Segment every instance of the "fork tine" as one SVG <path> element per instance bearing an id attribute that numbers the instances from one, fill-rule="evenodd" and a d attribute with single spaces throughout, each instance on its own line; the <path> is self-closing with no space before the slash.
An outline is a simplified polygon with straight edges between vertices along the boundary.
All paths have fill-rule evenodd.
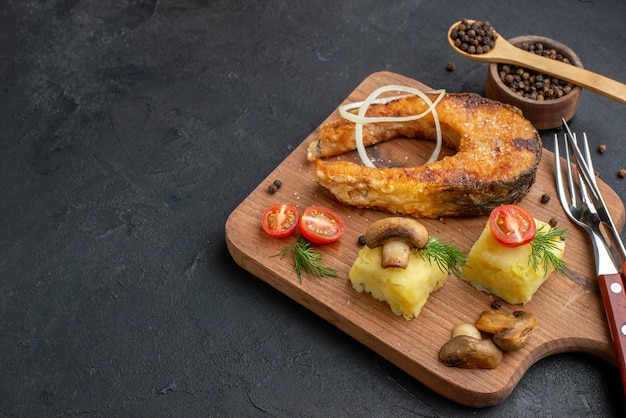
<path id="1" fill-rule="evenodd" d="M 569 145 L 566 139 L 564 143 L 565 147 L 565 153 L 567 176 L 568 186 L 570 194 L 570 198 L 571 200 L 570 205 L 577 206 L 578 200 L 578 194 L 575 187 L 573 179 L 572 166 L 570 157 L 571 153 Z"/>
<path id="2" fill-rule="evenodd" d="M 589 169 L 588 165 L 579 148 L 576 142 L 576 136 L 571 131 L 564 119 L 562 119 L 566 132 L 565 136 L 566 142 L 570 142 L 572 146 L 571 152 L 579 171 L 587 184 L 590 186 L 589 189 L 593 196 L 594 201 L 601 201 L 602 199 L 599 190 L 596 185 L 593 172 Z"/>
<path id="3" fill-rule="evenodd" d="M 555 134 L 554 141 L 554 146 L 555 168 L 555 172 L 557 191 L 558 196 L 564 209 L 568 208 L 568 203 L 565 197 L 563 189 L 563 183 L 561 167 L 560 158 L 560 150 L 559 145 L 558 136 L 559 135 Z M 566 209 L 566 214 L 568 211 Z"/>
<path id="4" fill-rule="evenodd" d="M 561 167 L 561 160 L 558 136 L 556 133 L 555 136 L 554 152 L 555 158 L 555 171 L 557 190 L 557 194 L 564 210 L 567 216 L 574 222 L 578 223 L 578 221 L 573 215 L 570 210 L 570 202 L 565 194 L 565 190 L 562 170 Z M 570 185 L 568 181 L 569 190 L 571 195 L 572 191 L 571 184 Z M 568 161 L 567 167 L 570 171 L 570 166 Z M 565 142 L 566 147 L 568 142 Z"/>
<path id="5" fill-rule="evenodd" d="M 576 164 L 577 172 L 577 176 L 580 194 L 581 203 L 585 205 L 591 213 L 596 213 L 595 209 L 589 195 L 588 189 L 582 177 L 580 167 Z M 586 160 L 589 170 L 593 170 L 592 166 L 591 157 L 589 151 L 588 143 L 586 139 L 586 135 L 587 134 L 583 133 L 584 156 Z M 576 134 L 573 134 L 573 140 L 576 145 L 578 145 L 577 138 Z M 593 181 L 595 186 L 595 176 L 593 176 Z"/>
<path id="6" fill-rule="evenodd" d="M 584 156 L 587 164 L 587 166 L 591 174 L 591 179 L 594 185 L 597 187 L 597 185 L 593 163 L 590 152 L 587 136 L 585 132 L 583 132 L 583 134 Z"/>

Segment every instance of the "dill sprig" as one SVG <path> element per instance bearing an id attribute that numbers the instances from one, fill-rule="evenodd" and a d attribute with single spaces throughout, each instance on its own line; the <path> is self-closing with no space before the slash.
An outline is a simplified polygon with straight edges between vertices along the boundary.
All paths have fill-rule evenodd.
<path id="1" fill-rule="evenodd" d="M 557 243 L 565 238 L 567 231 L 560 228 L 549 228 L 546 230 L 546 225 L 542 225 L 536 232 L 535 236 L 530 243 L 531 249 L 531 253 L 529 257 L 529 262 L 536 271 L 540 262 L 544 265 L 544 274 L 546 274 L 550 264 L 557 273 L 565 275 L 570 271 L 565 263 L 552 252 L 558 250 Z"/>
<path id="2" fill-rule="evenodd" d="M 310 247 L 310 243 L 305 239 L 300 237 L 292 244 L 284 248 L 280 253 L 275 255 L 282 258 L 288 255 L 292 254 L 294 258 L 294 266 L 300 282 L 301 284 L 303 272 L 319 277 L 333 277 L 338 278 L 338 271 L 325 265 L 323 259 L 323 253 Z"/>
<path id="3" fill-rule="evenodd" d="M 430 236 L 425 247 L 417 251 L 421 259 L 429 261 L 429 263 L 435 262 L 441 271 L 460 277 L 460 268 L 464 266 L 466 260 L 466 256 L 459 247 L 448 242 L 442 241 L 437 236 Z"/>

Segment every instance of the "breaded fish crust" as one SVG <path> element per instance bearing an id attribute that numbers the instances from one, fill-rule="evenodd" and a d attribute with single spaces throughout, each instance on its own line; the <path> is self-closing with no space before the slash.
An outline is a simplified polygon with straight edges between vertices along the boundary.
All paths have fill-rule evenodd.
<path id="1" fill-rule="evenodd" d="M 323 125 L 320 129 L 318 138 L 308 147 L 308 160 L 314 162 L 314 174 L 317 181 L 341 202 L 355 207 L 376 209 L 395 214 L 429 218 L 448 216 L 471 216 L 488 214 L 493 208 L 506 203 L 516 203 L 523 197 L 534 182 L 542 151 L 541 137 L 531 123 L 525 119 L 519 109 L 470 93 L 445 95 L 436 107 L 445 145 L 457 150 L 456 154 L 422 166 L 406 168 L 371 168 L 345 161 L 326 161 L 321 158 L 337 155 L 356 148 L 355 124 L 342 118 Z M 429 114 L 423 118 L 407 122 L 388 122 L 363 125 L 363 139 L 365 146 L 400 137 L 436 140 L 435 119 Z M 407 96 L 387 103 L 371 105 L 366 116 L 405 116 L 419 114 L 428 109 L 428 105 L 418 96 Z M 437 94 L 427 94 L 433 102 Z"/>

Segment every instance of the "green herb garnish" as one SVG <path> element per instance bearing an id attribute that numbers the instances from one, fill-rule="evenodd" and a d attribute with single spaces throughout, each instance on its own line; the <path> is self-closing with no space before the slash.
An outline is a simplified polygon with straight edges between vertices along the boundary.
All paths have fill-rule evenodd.
<path id="1" fill-rule="evenodd" d="M 325 265 L 323 261 L 323 253 L 310 247 L 310 243 L 305 239 L 300 237 L 292 244 L 284 248 L 280 253 L 276 255 L 282 258 L 288 255 L 293 254 L 295 266 L 294 266 L 300 282 L 301 284 L 303 272 L 319 277 L 333 277 L 338 278 L 338 271 Z"/>
<path id="2" fill-rule="evenodd" d="M 459 247 L 448 242 L 439 240 L 438 237 L 430 236 L 425 247 L 416 251 L 422 259 L 430 262 L 434 261 L 442 272 L 446 272 L 455 276 L 460 277 L 460 268 L 465 265 L 466 256 Z"/>
<path id="3" fill-rule="evenodd" d="M 535 236 L 530 243 L 531 249 L 531 253 L 529 257 L 529 262 L 536 271 L 540 262 L 544 265 L 544 274 L 547 274 L 548 267 L 551 265 L 556 272 L 564 275 L 568 273 L 569 269 L 566 264 L 551 251 L 558 250 L 557 242 L 565 238 L 567 231 L 560 228 L 549 228 L 545 230 L 546 225 L 542 225 L 536 232 Z"/>

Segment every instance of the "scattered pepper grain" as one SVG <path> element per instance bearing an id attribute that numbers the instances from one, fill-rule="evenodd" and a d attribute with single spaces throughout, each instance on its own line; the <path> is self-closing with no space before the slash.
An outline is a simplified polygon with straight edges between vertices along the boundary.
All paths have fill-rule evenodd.
<path id="1" fill-rule="evenodd" d="M 541 197 L 541 203 L 545 204 L 549 202 L 551 199 L 550 195 L 548 194 L 543 194 Z"/>
<path id="2" fill-rule="evenodd" d="M 603 153 L 605 152 L 607 147 L 606 148 L 606 144 L 600 144 L 597 149 L 598 153 Z"/>
<path id="3" fill-rule="evenodd" d="M 501 308 L 502 306 L 502 301 L 499 299 L 494 299 L 491 304 L 491 307 L 496 310 Z"/>
<path id="4" fill-rule="evenodd" d="M 447 71 L 451 72 L 455 70 L 456 66 L 454 62 L 450 61 L 449 63 L 448 61 L 447 68 L 446 66 Z"/>
<path id="5" fill-rule="evenodd" d="M 273 194 L 277 192 L 280 187 L 282 187 L 282 182 L 279 180 L 275 180 L 273 183 L 268 186 L 268 192 L 271 194 Z"/>
<path id="6" fill-rule="evenodd" d="M 548 223 L 552 228 L 556 227 L 557 223 L 558 225 L 558 220 L 554 217 L 550 218 L 550 219 Z"/>
<path id="7" fill-rule="evenodd" d="M 617 174 L 619 178 L 623 178 L 626 177 L 626 168 L 620 168 Z"/>

